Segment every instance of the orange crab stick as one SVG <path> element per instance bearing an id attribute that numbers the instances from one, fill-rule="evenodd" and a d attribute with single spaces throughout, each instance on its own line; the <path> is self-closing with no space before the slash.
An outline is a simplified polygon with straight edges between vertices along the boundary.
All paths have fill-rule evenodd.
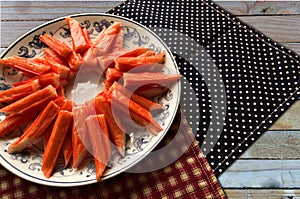
<path id="1" fill-rule="evenodd" d="M 119 91 L 124 94 L 132 100 L 138 104 L 142 106 L 148 110 L 161 110 L 163 107 L 164 106 L 160 104 L 152 101 L 136 94 L 133 92 L 132 92 L 126 88 L 116 82 L 111 86 L 111 89 L 115 89 Z"/>
<path id="2" fill-rule="evenodd" d="M 114 103 L 114 105 L 120 112 L 118 113 L 120 117 L 127 118 L 129 117 L 133 120 L 126 119 L 128 120 L 120 120 L 121 123 L 127 127 L 132 128 L 138 128 L 142 127 L 148 129 L 153 135 L 157 135 L 162 129 L 161 128 L 157 128 L 154 124 L 148 121 L 149 120 L 142 117 L 138 114 L 131 110 L 128 110 L 128 108 L 120 103 Z"/>
<path id="3" fill-rule="evenodd" d="M 27 96 L 11 104 L 0 109 L 0 112 L 9 113 L 23 113 L 27 110 L 31 108 L 33 106 L 41 106 L 46 104 L 57 97 L 56 89 L 52 86 L 50 85 L 46 87 Z"/>
<path id="4" fill-rule="evenodd" d="M 114 67 L 115 63 L 114 60 L 119 57 L 130 57 L 145 56 L 147 52 L 153 52 L 153 53 L 155 52 L 151 50 L 147 50 L 149 49 L 144 47 L 139 47 L 131 49 L 127 50 L 129 49 L 121 48 L 119 46 L 119 48 L 112 50 L 112 52 L 108 54 L 103 55 L 97 58 L 100 69 L 101 67 L 103 70 L 107 69 L 107 71 L 110 67 Z M 152 53 L 151 55 L 153 55 Z"/>
<path id="5" fill-rule="evenodd" d="M 69 166 L 67 165 L 70 163 L 72 156 L 73 152 L 72 145 L 72 129 L 69 129 L 67 133 L 64 140 L 62 147 L 62 151 L 64 156 L 65 162 L 65 166 Z M 70 128 L 72 128 L 73 125 L 72 124 Z"/>
<path id="6" fill-rule="evenodd" d="M 56 164 L 57 159 L 60 151 L 62 147 L 63 143 L 68 131 L 72 121 L 73 116 L 71 112 L 65 110 L 61 110 L 58 114 L 57 118 L 55 122 L 47 145 L 45 149 L 42 161 L 42 170 L 44 174 L 45 177 L 49 178 L 51 175 Z"/>
<path id="7" fill-rule="evenodd" d="M 90 141 L 89 137 L 87 133 L 87 128 L 85 122 L 82 122 L 82 120 L 84 120 L 90 115 L 90 111 L 88 107 L 84 106 L 75 106 L 77 107 L 73 107 L 74 120 L 74 124 L 78 133 L 79 137 L 80 137 L 83 144 L 87 147 L 91 146 L 90 145 Z M 90 148 L 87 149 L 90 150 Z"/>
<path id="8" fill-rule="evenodd" d="M 66 110 L 70 112 L 72 112 L 72 108 L 74 104 L 72 100 L 66 99 L 65 99 L 61 107 L 61 110 Z"/>
<path id="9" fill-rule="evenodd" d="M 181 75 L 168 75 L 163 73 L 153 72 L 143 72 L 139 73 L 123 73 L 124 87 L 138 86 L 150 84 L 159 84 L 166 85 L 166 84 L 175 82 L 181 78 Z"/>
<path id="10" fill-rule="evenodd" d="M 40 35 L 40 40 L 47 45 L 58 54 L 63 57 L 67 57 L 66 58 L 72 53 L 72 50 L 68 44 L 64 42 L 57 39 L 56 39 L 48 34 L 43 34 L 45 35 Z"/>
<path id="11" fill-rule="evenodd" d="M 104 96 L 100 95 L 95 98 L 95 106 L 101 106 L 108 126 L 110 136 L 112 140 L 120 155 L 123 157 L 125 156 L 125 142 L 126 138 L 125 131 L 117 120 L 117 118 L 115 118 L 111 109 L 111 105 L 107 102 Z"/>
<path id="12" fill-rule="evenodd" d="M 49 85 L 51 85 L 56 88 L 60 87 L 61 85 L 60 79 L 59 75 L 53 72 L 49 72 L 51 73 L 46 73 L 35 77 L 33 78 L 27 79 L 23 81 L 19 82 L 17 82 L 13 84 L 12 85 L 16 87 L 25 84 L 32 84 L 34 80 L 35 81 L 38 80 L 41 87 L 43 88 Z"/>
<path id="13" fill-rule="evenodd" d="M 152 98 L 161 95 L 167 91 L 168 89 L 167 87 L 160 84 L 148 84 L 140 87 L 135 90 L 135 93 L 146 98 Z"/>
<path id="14" fill-rule="evenodd" d="M 73 123 L 72 132 L 72 147 L 73 151 L 72 156 L 73 158 L 72 163 L 72 167 L 76 169 L 80 167 L 81 164 L 85 158 L 88 154 L 88 151 L 85 146 L 82 142 L 80 137 L 78 133 L 74 124 Z"/>
<path id="15" fill-rule="evenodd" d="M 70 69 L 73 71 L 78 71 L 80 67 L 83 62 L 83 60 L 82 56 L 78 53 L 77 54 L 74 50 L 73 52 L 70 56 L 68 60 L 68 64 Z"/>
<path id="16" fill-rule="evenodd" d="M 123 74 L 123 72 L 119 71 L 115 68 L 108 68 L 106 72 L 106 81 L 112 81 L 110 82 L 117 81 L 122 78 Z"/>
<path id="17" fill-rule="evenodd" d="M 22 114 L 12 114 L 8 116 L 2 121 L 0 123 L 0 137 L 2 137 L 7 133 L 24 124 L 29 121 L 30 121 L 36 117 L 41 109 L 43 108 L 39 106 L 36 106 L 26 111 Z"/>
<path id="18" fill-rule="evenodd" d="M 46 59 L 50 59 L 55 61 L 61 64 L 66 65 L 67 65 L 67 63 L 66 59 L 58 54 L 53 50 L 49 48 L 43 48 L 44 55 L 42 56 Z"/>
<path id="19" fill-rule="evenodd" d="M 86 39 L 85 33 L 84 33 L 82 28 L 79 23 L 79 22 L 72 18 L 68 17 L 65 18 L 70 28 L 71 38 L 72 36 L 73 48 L 74 50 L 79 53 L 84 53 L 90 46 L 87 40 Z"/>
<path id="20" fill-rule="evenodd" d="M 147 65 L 157 63 L 162 63 L 164 60 L 165 53 L 164 51 L 160 53 L 155 55 L 147 56 L 127 57 L 124 57 L 124 56 L 116 58 L 115 61 L 115 67 L 119 70 L 125 72 L 137 67 L 143 67 L 143 65 Z"/>
<path id="21" fill-rule="evenodd" d="M 62 149 L 65 161 L 65 166 L 69 166 L 68 165 L 72 157 L 72 134 L 73 120 L 72 123 L 70 127 L 70 129 L 67 134 L 65 138 L 64 142 L 62 146 Z M 70 112 L 72 112 L 73 102 L 70 100 L 66 99 L 61 107 L 61 110 L 66 110 Z"/>
<path id="22" fill-rule="evenodd" d="M 48 73 L 38 76 L 39 81 L 41 85 L 43 88 L 49 85 L 51 85 L 55 88 L 59 88 L 61 86 L 60 77 L 59 75 L 53 72 L 49 72 L 51 73 Z"/>
<path id="23" fill-rule="evenodd" d="M 56 119 L 54 119 L 48 127 L 47 127 L 42 136 L 43 136 L 44 148 L 45 149 L 49 140 L 53 127 Z"/>
<path id="24" fill-rule="evenodd" d="M 114 23 L 109 26 L 109 27 L 100 33 L 101 37 L 97 37 L 99 38 L 95 41 L 94 45 L 96 48 L 96 55 L 98 56 L 108 53 L 111 46 L 114 45 L 114 39 L 120 31 L 120 26 L 122 25 L 118 22 L 114 22 Z M 103 34 L 101 33 L 103 32 Z"/>
<path id="25" fill-rule="evenodd" d="M 40 85 L 38 80 L 34 80 L 34 81 L 15 87 L 0 92 L 0 103 L 6 102 L 7 103 L 18 100 L 40 89 Z"/>
<path id="26" fill-rule="evenodd" d="M 116 51 L 122 49 L 123 45 L 123 32 L 121 28 L 118 33 L 115 36 L 111 46 L 110 47 L 109 51 L 112 52 L 112 51 Z"/>
<path id="27" fill-rule="evenodd" d="M 48 66 L 40 62 L 40 60 L 36 58 L 32 59 L 29 59 L 21 57 L 16 56 L 12 56 L 12 57 L 5 58 L 0 60 L 0 63 L 20 71 L 26 76 L 29 77 L 34 77 L 34 76 L 43 74 L 49 71 L 50 70 L 50 66 Z"/>
<path id="28" fill-rule="evenodd" d="M 104 114 L 100 114 L 102 115 L 94 115 L 90 116 L 86 119 L 86 123 L 88 128 L 88 131 L 91 142 L 94 159 L 96 170 L 96 180 L 99 182 L 104 171 L 111 154 L 111 147 L 109 137 L 108 130 Z"/>
<path id="29" fill-rule="evenodd" d="M 138 104 L 120 92 L 116 90 L 115 89 L 112 93 L 112 99 L 116 102 L 120 104 L 124 108 L 131 111 L 130 112 L 130 113 L 134 113 L 135 116 L 136 114 L 135 120 L 137 121 L 144 126 L 145 126 L 146 122 L 155 128 L 157 131 L 154 132 L 160 132 L 162 129 L 159 124 L 155 121 L 150 112 L 142 106 Z M 141 118 L 141 121 L 139 122 L 138 118 Z M 158 133 L 154 133 L 155 136 Z M 155 131 L 151 131 L 152 133 Z"/>
<path id="30" fill-rule="evenodd" d="M 90 34 L 86 28 L 83 28 L 83 34 L 88 45 L 88 46 L 92 46 L 92 43 L 90 39 Z"/>
<path id="31" fill-rule="evenodd" d="M 66 66 L 59 63 L 53 60 L 46 60 L 45 63 L 49 66 L 51 67 L 51 71 L 52 71 L 58 74 L 61 79 L 65 79 L 68 78 L 69 72 L 70 74 L 70 69 Z"/>
<path id="32" fill-rule="evenodd" d="M 135 48 L 121 55 L 120 57 L 136 57 L 141 55 L 149 50 L 148 48 L 142 47 L 138 47 L 136 48 Z"/>
<path id="33" fill-rule="evenodd" d="M 52 121 L 56 116 L 59 111 L 59 107 L 54 103 L 56 102 L 51 101 L 30 126 L 26 130 L 18 140 L 11 144 L 8 148 L 8 153 L 16 153 L 20 152 L 25 148 L 32 144 L 36 139 L 40 137 L 50 124 Z"/>

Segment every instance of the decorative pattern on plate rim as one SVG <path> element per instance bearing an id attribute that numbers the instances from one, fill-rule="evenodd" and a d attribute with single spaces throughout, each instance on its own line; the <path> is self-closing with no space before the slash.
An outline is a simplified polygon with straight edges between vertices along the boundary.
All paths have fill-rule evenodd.
<path id="1" fill-rule="evenodd" d="M 9 158 L 12 164 L 22 164 L 22 168 L 32 173 L 41 173 L 41 167 L 43 151 L 43 147 L 36 144 L 25 150 L 19 154 L 7 154 L 7 146 L 12 142 L 11 138 L 18 134 L 22 133 L 22 129 L 10 133 L 2 140 L 1 149 Z M 130 132 L 126 147 L 125 157 L 123 159 L 114 149 L 107 167 L 114 169 L 116 167 L 123 167 L 131 161 L 131 157 L 133 157 L 138 153 L 143 152 L 152 140 L 153 136 L 150 132 L 138 130 L 140 132 Z M 141 46 L 146 46 L 160 53 L 161 48 L 153 43 L 148 35 L 144 35 L 139 31 L 140 27 L 122 26 L 124 33 L 124 42 L 126 47 Z M 62 157 L 60 157 L 55 169 L 54 177 L 80 176 L 89 179 L 94 179 L 95 173 L 94 163 L 92 157 L 87 158 L 84 164 L 84 169 L 76 170 L 72 168 L 64 166 Z M 39 34 L 34 34 L 29 42 L 20 46 L 16 54 L 22 57 L 31 58 L 42 55 L 42 49 L 45 45 L 39 41 Z M 174 99 L 174 94 L 171 89 L 167 94 L 156 99 L 158 102 L 163 104 L 165 108 L 164 110 L 154 115 L 155 118 L 162 127 L 166 127 L 166 121 L 173 113 L 171 115 L 169 108 Z M 81 22 L 82 27 L 87 28 L 90 34 L 92 40 L 98 33 L 102 31 L 103 27 L 107 27 L 114 21 L 105 19 L 97 20 L 91 20 L 87 19 Z M 0 90 L 5 90 L 10 88 L 11 86 L 7 80 L 19 81 L 23 80 L 23 76 L 15 70 L 8 67 L 2 67 L 2 73 L 0 76 Z M 71 42 L 70 31 L 66 25 L 63 25 L 54 30 L 49 31 L 48 33 L 65 41 Z M 5 114 L 1 114 L 1 119 L 5 119 Z M 162 72 L 169 73 L 168 68 Z M 46 31 L 42 31 L 41 35 L 47 32 Z M 110 169 L 108 169 L 108 176 Z M 130 46 L 126 46 L 127 43 Z"/>

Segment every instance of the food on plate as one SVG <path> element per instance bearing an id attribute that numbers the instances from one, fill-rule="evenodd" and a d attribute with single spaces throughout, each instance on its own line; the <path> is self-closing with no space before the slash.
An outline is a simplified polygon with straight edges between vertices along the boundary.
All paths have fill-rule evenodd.
<path id="1" fill-rule="evenodd" d="M 157 52 L 146 47 L 127 48 L 123 47 L 123 32 L 121 23 L 115 22 L 101 31 L 96 38 L 91 39 L 88 30 L 81 27 L 80 23 L 71 17 L 66 17 L 66 22 L 69 27 L 72 41 L 68 43 L 60 40 L 47 33 L 42 34 L 39 38 L 45 45 L 42 56 L 33 58 L 26 58 L 15 56 L 4 58 L 0 60 L 1 65 L 15 69 L 22 73 L 28 79 L 12 84 L 12 88 L 0 92 L 0 102 L 4 105 L 0 111 L 8 116 L 0 124 L 0 137 L 5 137 L 5 134 L 25 124 L 24 133 L 8 146 L 8 153 L 19 153 L 39 139 L 44 141 L 44 152 L 41 169 L 46 178 L 52 177 L 60 152 L 64 158 L 66 167 L 79 168 L 87 156 L 93 155 L 96 173 L 96 180 L 100 181 L 111 155 L 114 146 L 121 157 L 125 157 L 126 132 L 133 127 L 143 127 L 156 135 L 163 129 L 153 116 L 151 112 L 163 110 L 163 105 L 154 101 L 153 97 L 161 95 L 168 90 L 168 85 L 180 79 L 181 75 L 170 75 L 154 70 L 155 67 L 164 67 L 165 51 Z M 65 97 L 65 86 L 74 80 L 79 71 L 98 73 L 99 78 L 104 78 L 104 89 L 92 99 L 82 104 L 78 104 Z M 130 117 L 135 125 L 128 123 L 126 117 Z"/>

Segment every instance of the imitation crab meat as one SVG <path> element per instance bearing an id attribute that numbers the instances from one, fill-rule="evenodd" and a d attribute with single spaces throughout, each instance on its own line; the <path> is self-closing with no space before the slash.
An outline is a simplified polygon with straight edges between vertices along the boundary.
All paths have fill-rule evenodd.
<path id="1" fill-rule="evenodd" d="M 44 153 L 42 161 L 42 171 L 46 178 L 50 178 L 53 174 L 59 155 L 63 154 L 66 167 L 80 168 L 87 156 L 93 155 L 96 171 L 96 180 L 100 181 L 111 155 L 113 146 L 122 158 L 126 156 L 125 150 L 126 136 L 128 129 L 135 128 L 145 128 L 155 135 L 159 134 L 163 129 L 153 116 L 151 111 L 159 111 L 164 109 L 163 105 L 154 101 L 153 97 L 161 95 L 168 90 L 168 85 L 176 82 L 180 79 L 181 75 L 171 75 L 153 70 L 154 66 L 164 67 L 166 51 L 157 52 L 145 47 L 127 48 L 123 47 L 123 34 L 121 22 L 113 22 L 109 27 L 105 27 L 92 41 L 87 29 L 81 27 L 80 23 L 67 16 L 66 21 L 70 29 L 72 43 L 66 43 L 46 33 L 38 37 L 45 45 L 42 56 L 30 59 L 16 56 L 8 57 L 0 60 L 0 64 L 17 70 L 28 78 L 22 81 L 14 83 L 10 89 L 0 92 L 0 102 L 4 105 L 0 110 L 8 116 L 0 124 L 0 137 L 5 137 L 7 133 L 23 125 L 27 125 L 22 135 L 8 146 L 8 153 L 19 153 L 39 139 L 44 140 Z M 105 86 L 94 98 L 82 104 L 76 104 L 65 96 L 65 86 L 72 83 L 80 70 L 87 72 L 95 72 L 104 80 Z M 132 123 L 127 122 L 126 117 L 132 119 Z"/>

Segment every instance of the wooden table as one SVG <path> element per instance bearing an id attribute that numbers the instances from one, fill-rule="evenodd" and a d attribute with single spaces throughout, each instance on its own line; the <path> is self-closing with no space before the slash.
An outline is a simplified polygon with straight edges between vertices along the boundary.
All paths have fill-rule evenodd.
<path id="1" fill-rule="evenodd" d="M 229 198 L 278 198 L 291 199 L 300 198 L 300 100 L 297 100 L 290 108 L 257 142 L 253 145 L 227 170 L 218 178 Z M 45 22 L 55 18 L 77 13 L 88 12 L 106 12 L 124 1 L 94 1 L 90 2 L 70 1 L 59 2 L 57 1 L 46 2 L 42 1 L 32 2 L 0 1 L 1 7 L 1 52 L 10 44 L 20 36 L 35 27 Z M 223 7 L 237 17 L 288 48 L 300 54 L 300 1 L 285 2 L 253 1 L 217 1 L 216 3 Z"/>
<path id="2" fill-rule="evenodd" d="M 227 194 L 231 198 L 286 198 L 300 198 L 300 104 L 300 100 L 298 100 L 275 123 L 250 148 L 227 170 L 219 177 L 219 179 Z M 252 26 L 271 38 L 297 53 L 300 54 L 300 1 L 286 2 L 249 1 L 245 2 L 229 2 L 217 1 L 218 4 L 235 15 L 241 20 Z"/>

